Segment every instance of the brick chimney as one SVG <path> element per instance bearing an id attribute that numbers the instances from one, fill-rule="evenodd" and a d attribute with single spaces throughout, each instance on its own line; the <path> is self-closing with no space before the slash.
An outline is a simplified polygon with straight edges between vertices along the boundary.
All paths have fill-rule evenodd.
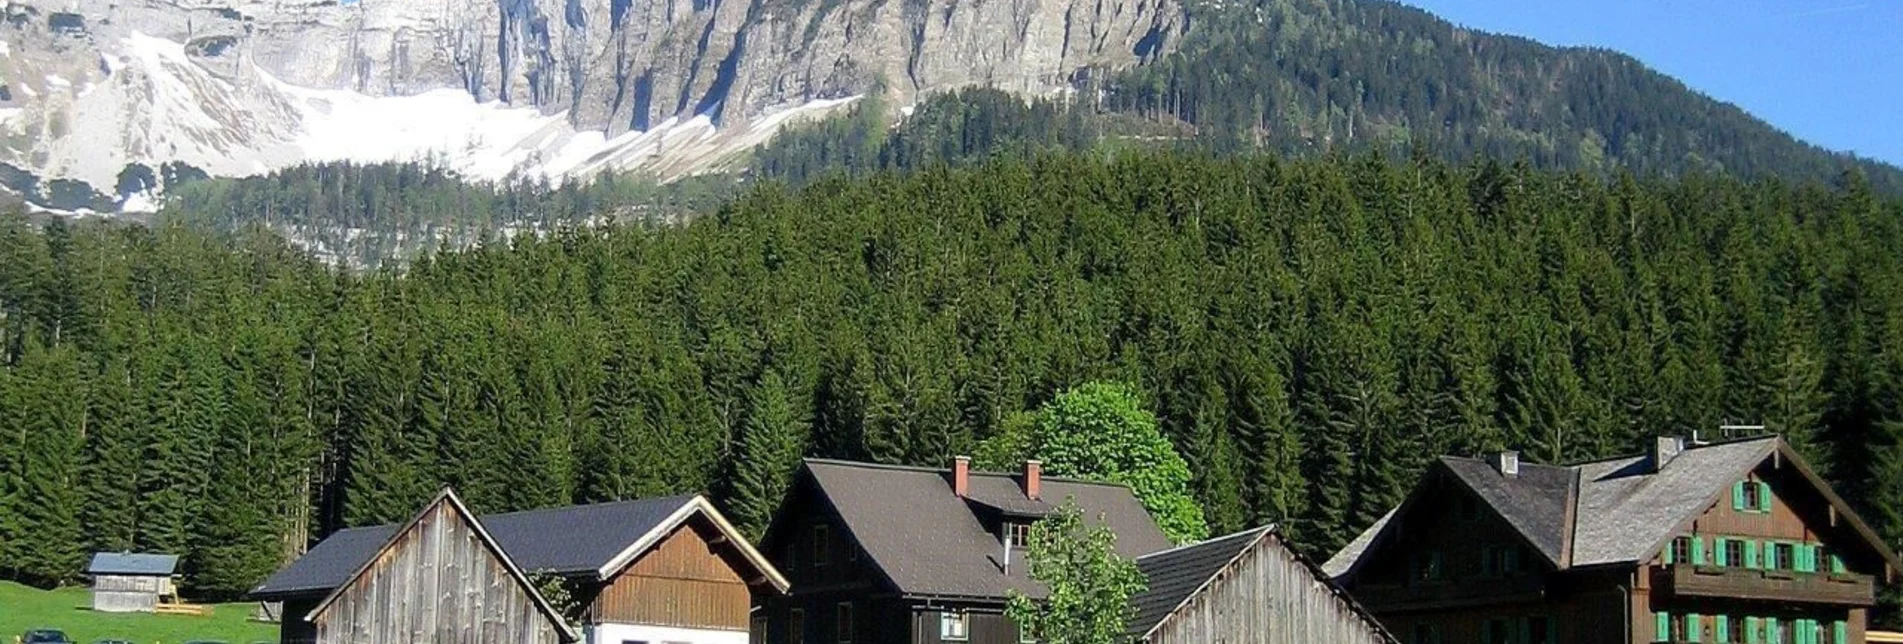
<path id="1" fill-rule="evenodd" d="M 970 464 L 970 456 L 955 456 L 952 471 L 952 484 L 955 495 L 961 498 L 967 498 L 969 494 Z"/>
<path id="2" fill-rule="evenodd" d="M 1517 477 L 1519 470 L 1519 452 L 1511 450 L 1507 450 L 1496 453 L 1491 460 L 1493 468 L 1505 477 Z"/>
<path id="3" fill-rule="evenodd" d="M 1022 482 L 1025 496 L 1032 500 L 1039 500 L 1041 496 L 1041 476 L 1042 470 L 1041 461 L 1033 459 L 1025 461 Z"/>
<path id="4" fill-rule="evenodd" d="M 1651 455 L 1652 461 L 1652 468 L 1654 472 L 1662 471 L 1666 465 L 1685 449 L 1685 442 L 1682 437 L 1672 436 L 1660 436 L 1655 439 L 1655 445 Z"/>

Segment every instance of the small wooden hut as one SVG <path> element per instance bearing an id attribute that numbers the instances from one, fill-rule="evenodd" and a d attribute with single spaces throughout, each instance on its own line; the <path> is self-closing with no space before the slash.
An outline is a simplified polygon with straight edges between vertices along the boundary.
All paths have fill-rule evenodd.
<path id="1" fill-rule="evenodd" d="M 173 597 L 176 593 L 174 579 L 178 558 L 173 555 L 133 553 L 102 553 L 94 554 L 85 573 L 92 577 L 92 607 L 94 611 L 113 612 L 154 612 L 163 597 Z"/>

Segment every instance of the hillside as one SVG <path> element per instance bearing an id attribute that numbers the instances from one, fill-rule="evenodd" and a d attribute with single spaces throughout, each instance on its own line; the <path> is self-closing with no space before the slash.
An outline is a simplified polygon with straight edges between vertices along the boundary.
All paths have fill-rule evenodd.
<path id="1" fill-rule="evenodd" d="M 1304 153 L 1343 148 L 1422 146 L 1447 158 L 1464 160 L 1477 154 L 1505 160 L 1526 159 L 1541 167 L 1602 171 L 1617 167 L 1644 174 L 1722 171 L 1748 177 L 1771 174 L 1797 179 L 1832 180 L 1847 168 L 1861 170 L 1879 191 L 1903 193 L 1903 169 L 1835 153 L 1798 140 L 1733 105 L 1710 98 L 1622 53 L 1594 48 L 1557 48 L 1514 36 L 1490 34 L 1458 27 L 1425 11 L 1386 0 L 1261 0 L 1225 8 L 1213 2 L 1193 8 L 1194 26 L 1173 55 L 1119 74 L 1107 83 L 1103 108 L 1193 124 L 1200 145 L 1221 151 L 1261 147 L 1282 152 Z"/>

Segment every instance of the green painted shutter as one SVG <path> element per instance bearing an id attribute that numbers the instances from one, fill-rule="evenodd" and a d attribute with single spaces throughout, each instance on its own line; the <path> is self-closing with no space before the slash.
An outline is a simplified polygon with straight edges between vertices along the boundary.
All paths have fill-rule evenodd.
<path id="1" fill-rule="evenodd" d="M 1701 616 L 1697 613 L 1688 613 L 1685 617 L 1685 623 L 1686 641 L 1696 643 L 1702 641 L 1700 632 L 1701 622 Z"/>
<path id="2" fill-rule="evenodd" d="M 1675 558 L 1675 539 L 1666 543 L 1663 555 L 1664 562 L 1669 565 L 1676 563 Z"/>
<path id="3" fill-rule="evenodd" d="M 1745 488 L 1746 482 L 1740 481 L 1735 483 L 1732 492 L 1732 506 L 1735 511 L 1741 511 L 1745 510 L 1744 504 L 1745 502 Z"/>
<path id="4" fill-rule="evenodd" d="M 1754 540 L 1746 540 L 1743 542 L 1744 558 L 1744 567 L 1751 569 L 1756 569 L 1760 568 L 1758 542 Z"/>
<path id="5" fill-rule="evenodd" d="M 1659 612 L 1655 614 L 1656 626 L 1656 636 L 1654 641 L 1659 642 L 1666 642 L 1670 641 L 1671 635 L 1671 615 L 1667 612 Z"/>
<path id="6" fill-rule="evenodd" d="M 1721 567 L 1732 565 L 1728 560 L 1727 545 L 1728 539 L 1722 537 L 1714 538 L 1714 547 L 1713 560 L 1715 565 Z"/>
<path id="7" fill-rule="evenodd" d="M 1832 644 L 1848 644 L 1848 631 L 1847 622 L 1841 620 L 1833 622 L 1833 640 Z"/>
<path id="8" fill-rule="evenodd" d="M 1744 641 L 1748 644 L 1762 644 L 1761 637 L 1760 622 L 1759 618 L 1753 617 L 1746 617 L 1744 626 L 1745 630 L 1745 636 Z"/>
<path id="9" fill-rule="evenodd" d="M 1715 617 L 1714 634 L 1713 641 L 1721 643 L 1730 642 L 1734 641 L 1732 637 L 1732 626 L 1727 615 L 1719 615 Z"/>
<path id="10" fill-rule="evenodd" d="M 1772 509 L 1772 501 L 1769 484 L 1764 482 L 1757 482 L 1759 489 L 1759 511 L 1768 512 Z"/>
<path id="11" fill-rule="evenodd" d="M 1817 631 L 1814 620 L 1806 619 L 1799 619 L 1796 626 L 1798 638 L 1800 644 L 1820 644 L 1817 640 Z"/>
<path id="12" fill-rule="evenodd" d="M 1830 569 L 1832 573 L 1841 574 L 1846 573 L 1847 569 L 1841 557 L 1837 555 L 1830 555 Z"/>
<path id="13" fill-rule="evenodd" d="M 1778 618 L 1774 617 L 1764 617 L 1765 625 L 1765 633 L 1767 642 L 1774 644 L 1782 641 L 1781 640 L 1780 626 Z"/>
<path id="14" fill-rule="evenodd" d="M 1707 563 L 1704 545 L 1705 540 L 1702 536 L 1692 535 L 1690 547 L 1692 563 L 1695 565 L 1704 565 Z"/>
<path id="15" fill-rule="evenodd" d="M 1802 546 L 1800 558 L 1802 559 L 1805 571 L 1814 573 L 1820 570 L 1818 558 L 1819 550 L 1817 544 L 1807 544 Z"/>

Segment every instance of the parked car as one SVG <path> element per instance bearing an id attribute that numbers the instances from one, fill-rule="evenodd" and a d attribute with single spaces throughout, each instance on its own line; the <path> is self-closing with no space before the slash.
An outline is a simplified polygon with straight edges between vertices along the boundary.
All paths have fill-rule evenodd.
<path id="1" fill-rule="evenodd" d="M 26 631 L 19 640 L 24 644 L 75 644 L 63 631 L 52 629 L 35 629 Z"/>
<path id="2" fill-rule="evenodd" d="M 129 640 L 117 639 L 99 639 L 101 640 L 96 640 L 91 644 L 135 644 Z"/>

